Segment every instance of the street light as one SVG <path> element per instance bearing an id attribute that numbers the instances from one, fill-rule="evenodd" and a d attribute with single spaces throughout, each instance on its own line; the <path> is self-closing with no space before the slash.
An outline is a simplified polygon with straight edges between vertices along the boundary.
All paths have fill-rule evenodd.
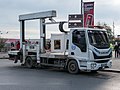
<path id="1" fill-rule="evenodd" d="M 0 32 L 0 37 L 1 39 L 3 34 L 8 34 L 8 31 L 4 33 L 1 31 Z"/>
<path id="2" fill-rule="evenodd" d="M 0 39 L 1 37 L 2 32 L 0 30 Z"/>

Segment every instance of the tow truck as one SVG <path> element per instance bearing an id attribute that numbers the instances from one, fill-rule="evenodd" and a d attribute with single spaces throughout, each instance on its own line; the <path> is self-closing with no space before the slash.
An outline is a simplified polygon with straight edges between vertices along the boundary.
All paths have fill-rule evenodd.
<path id="1" fill-rule="evenodd" d="M 102 29 L 94 28 L 84 28 L 80 27 L 76 28 L 69 28 L 69 31 L 65 31 L 63 28 L 63 24 L 66 22 L 54 22 L 53 17 L 56 17 L 56 11 L 54 10 L 50 11 L 47 11 L 43 12 L 33 13 L 21 15 L 19 16 L 20 26 L 20 50 L 10 51 L 8 53 L 10 61 L 11 60 L 20 60 L 21 64 L 23 64 L 29 68 L 37 67 L 38 66 L 45 67 L 50 66 L 48 67 L 62 68 L 68 70 L 69 73 L 75 74 L 79 72 L 80 71 L 85 71 L 90 72 L 97 71 L 102 69 L 109 68 L 112 66 L 112 59 L 111 61 L 112 54 L 112 50 L 111 50 L 109 41 L 108 36 L 106 30 Z M 39 19 L 40 21 L 40 42 L 34 45 L 28 45 L 25 41 L 25 21 L 28 20 L 32 20 L 35 19 Z M 57 24 L 55 23 L 59 24 L 59 30 L 63 33 L 61 34 L 51 34 L 50 42 L 50 48 L 48 49 L 46 49 L 46 25 L 49 24 Z M 46 22 L 46 19 L 48 19 L 52 21 L 53 22 Z"/>

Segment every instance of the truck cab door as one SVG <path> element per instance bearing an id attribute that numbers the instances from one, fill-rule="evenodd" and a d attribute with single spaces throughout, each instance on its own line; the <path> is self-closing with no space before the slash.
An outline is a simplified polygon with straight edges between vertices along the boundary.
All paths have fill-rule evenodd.
<path id="1" fill-rule="evenodd" d="M 80 60 L 87 60 L 88 58 L 88 53 L 87 42 L 86 38 L 87 40 L 86 33 L 85 35 L 86 31 L 84 30 L 76 30 L 78 29 L 74 30 L 71 32 L 71 42 L 70 46 L 71 44 L 70 48 L 71 46 L 70 51 L 70 55 L 75 57 L 76 58 Z"/>

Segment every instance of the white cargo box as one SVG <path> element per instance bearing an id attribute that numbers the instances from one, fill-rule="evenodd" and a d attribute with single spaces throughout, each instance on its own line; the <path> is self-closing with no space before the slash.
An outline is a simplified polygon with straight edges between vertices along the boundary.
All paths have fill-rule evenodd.
<path id="1" fill-rule="evenodd" d="M 51 52 L 55 52 L 60 53 L 65 52 L 66 48 L 66 41 L 67 35 L 63 34 L 51 34 Z"/>

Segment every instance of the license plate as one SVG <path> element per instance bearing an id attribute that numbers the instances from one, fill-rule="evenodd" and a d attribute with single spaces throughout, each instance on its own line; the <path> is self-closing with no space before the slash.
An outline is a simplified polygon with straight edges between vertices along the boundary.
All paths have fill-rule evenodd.
<path id="1" fill-rule="evenodd" d="M 101 64 L 101 67 L 103 67 L 107 66 L 107 64 Z"/>

